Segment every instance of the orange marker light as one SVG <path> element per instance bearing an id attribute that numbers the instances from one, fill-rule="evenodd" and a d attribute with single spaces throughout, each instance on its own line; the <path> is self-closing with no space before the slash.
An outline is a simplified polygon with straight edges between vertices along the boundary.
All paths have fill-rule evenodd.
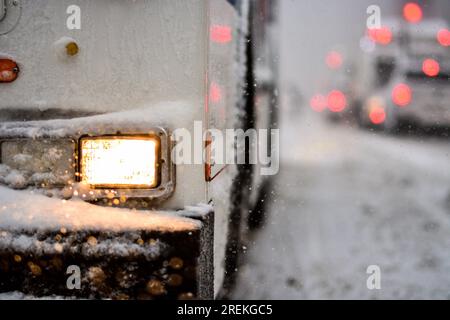
<path id="1" fill-rule="evenodd" d="M 421 7 L 416 3 L 410 2 L 405 5 L 403 9 L 403 15 L 406 21 L 410 22 L 411 23 L 418 23 L 422 20 L 423 16 L 423 12 Z"/>
<path id="2" fill-rule="evenodd" d="M 439 74 L 440 70 L 440 66 L 439 64 L 436 60 L 432 59 L 426 59 L 423 63 L 422 69 L 425 74 L 430 77 L 435 77 Z"/>
<path id="3" fill-rule="evenodd" d="M 18 67 L 17 63 L 12 60 L 8 59 L 0 59 L 0 83 L 8 83 L 12 82 L 17 79 L 19 71 L 19 67 Z"/>

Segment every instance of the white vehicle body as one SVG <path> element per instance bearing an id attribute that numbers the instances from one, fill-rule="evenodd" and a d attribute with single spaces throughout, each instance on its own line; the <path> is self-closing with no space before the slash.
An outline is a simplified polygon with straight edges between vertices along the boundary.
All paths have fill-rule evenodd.
<path id="1" fill-rule="evenodd" d="M 6 35 L 0 35 L 0 58 L 11 59 L 21 68 L 18 77 L 13 83 L 0 83 L 0 138 L 17 136 L 28 139 L 78 137 L 88 134 L 100 135 L 121 132 L 140 134 L 161 127 L 168 134 L 183 127 L 193 134 L 195 121 L 202 122 L 204 130 L 211 128 L 222 130 L 235 127 L 241 79 L 245 71 L 238 49 L 245 43 L 246 30 L 245 13 L 240 14 L 228 1 L 180 0 L 139 0 L 135 1 L 85 0 L 20 0 L 21 16 L 17 24 Z M 230 206 L 230 188 L 237 171 L 234 166 L 212 166 L 209 175 L 216 176 L 211 182 L 205 171 L 205 164 L 177 164 L 172 193 L 154 205 L 155 209 L 172 211 L 181 210 L 200 204 L 212 204 L 215 213 L 214 244 L 214 289 L 216 296 L 222 285 Z M 68 29 L 67 22 L 73 12 L 67 9 L 74 5 L 81 9 L 81 29 Z M 79 52 L 73 56 L 66 55 L 67 43 L 77 43 Z M 220 97 L 212 96 L 211 89 L 220 91 Z M 218 32 L 218 37 L 214 38 L 213 32 Z"/>

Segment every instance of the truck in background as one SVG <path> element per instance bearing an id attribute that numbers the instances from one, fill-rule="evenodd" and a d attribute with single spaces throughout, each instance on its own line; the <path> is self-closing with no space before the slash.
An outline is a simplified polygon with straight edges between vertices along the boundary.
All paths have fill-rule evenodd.
<path id="1" fill-rule="evenodd" d="M 437 127 L 450 125 L 449 103 L 450 93 L 449 79 L 450 73 L 450 53 L 448 47 L 445 43 L 440 43 L 439 35 L 448 31 L 448 26 L 445 21 L 438 19 L 428 19 L 416 24 L 410 24 L 398 19 L 391 19 L 386 21 L 383 28 L 373 33 L 374 41 L 378 43 L 372 52 L 364 54 L 358 69 L 358 76 L 355 82 L 356 88 L 354 99 L 358 122 L 363 126 L 368 126 L 381 128 L 387 131 L 395 131 L 404 124 L 409 126 L 414 125 L 425 127 Z"/>

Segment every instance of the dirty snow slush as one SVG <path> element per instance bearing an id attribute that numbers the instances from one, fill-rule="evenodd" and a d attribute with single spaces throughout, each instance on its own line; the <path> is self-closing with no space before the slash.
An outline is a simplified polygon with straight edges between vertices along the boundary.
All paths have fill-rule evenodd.
<path id="1" fill-rule="evenodd" d="M 430 136 L 385 135 L 332 124 L 306 110 L 298 118 L 292 117 L 284 123 L 281 170 L 271 203 L 270 215 L 265 228 L 251 242 L 242 267 L 233 298 L 243 299 L 448 299 L 450 283 L 450 257 L 447 252 L 450 245 L 450 147 L 447 139 Z M 372 264 L 381 268 L 381 290 L 368 290 L 366 283 L 368 277 L 367 270 Z"/>

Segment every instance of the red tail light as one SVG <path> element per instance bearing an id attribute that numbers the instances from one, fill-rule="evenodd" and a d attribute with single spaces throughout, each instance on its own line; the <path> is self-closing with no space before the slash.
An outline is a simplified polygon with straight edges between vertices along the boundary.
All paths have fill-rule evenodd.
<path id="1" fill-rule="evenodd" d="M 422 8 L 416 3 L 410 2 L 405 5 L 403 9 L 403 13 L 404 17 L 408 22 L 413 23 L 418 23 L 422 20 L 423 14 Z"/>
<path id="2" fill-rule="evenodd" d="M 344 111 L 347 105 L 347 100 L 345 94 L 338 90 L 335 90 L 329 93 L 327 101 L 329 110 L 335 113 L 338 113 Z"/>
<path id="3" fill-rule="evenodd" d="M 450 31 L 447 29 L 442 29 L 438 32 L 437 37 L 437 39 L 440 44 L 445 47 L 446 47 L 450 46 Z"/>
<path id="4" fill-rule="evenodd" d="M 226 44 L 232 41 L 232 30 L 230 26 L 222 25 L 213 25 L 210 30 L 210 36 L 212 41 L 216 43 Z"/>
<path id="5" fill-rule="evenodd" d="M 393 35 L 391 29 L 387 27 L 382 27 L 380 28 L 372 29 L 368 29 L 368 35 L 371 40 L 375 42 L 383 45 L 387 45 L 391 43 L 392 41 Z"/>
<path id="6" fill-rule="evenodd" d="M 213 82 L 212 81 L 210 88 L 210 99 L 212 103 L 219 103 L 222 99 L 222 92 L 221 88 L 217 83 Z"/>
<path id="7" fill-rule="evenodd" d="M 370 110 L 369 115 L 369 117 L 372 123 L 376 125 L 379 125 L 385 122 L 386 118 L 386 114 L 385 110 L 381 107 L 374 107 Z"/>
<path id="8" fill-rule="evenodd" d="M 314 96 L 313 96 L 310 101 L 310 105 L 313 110 L 317 112 L 321 112 L 324 111 L 327 105 L 327 98 L 322 95 L 318 94 Z"/>
<path id="9" fill-rule="evenodd" d="M 392 94 L 392 99 L 395 104 L 400 107 L 405 107 L 409 105 L 411 103 L 412 99 L 412 91 L 410 87 L 408 85 L 404 84 L 400 84 L 395 87 L 394 88 Z"/>
<path id="10" fill-rule="evenodd" d="M 335 51 L 332 51 L 327 54 L 326 61 L 327 66 L 332 69 L 337 69 L 341 67 L 343 62 L 343 58 L 341 54 L 340 53 Z"/>
<path id="11" fill-rule="evenodd" d="M 440 66 L 438 62 L 436 60 L 432 59 L 426 59 L 423 63 L 423 68 L 422 66 L 423 71 L 427 76 L 431 77 L 435 77 L 439 74 L 440 70 Z"/>

